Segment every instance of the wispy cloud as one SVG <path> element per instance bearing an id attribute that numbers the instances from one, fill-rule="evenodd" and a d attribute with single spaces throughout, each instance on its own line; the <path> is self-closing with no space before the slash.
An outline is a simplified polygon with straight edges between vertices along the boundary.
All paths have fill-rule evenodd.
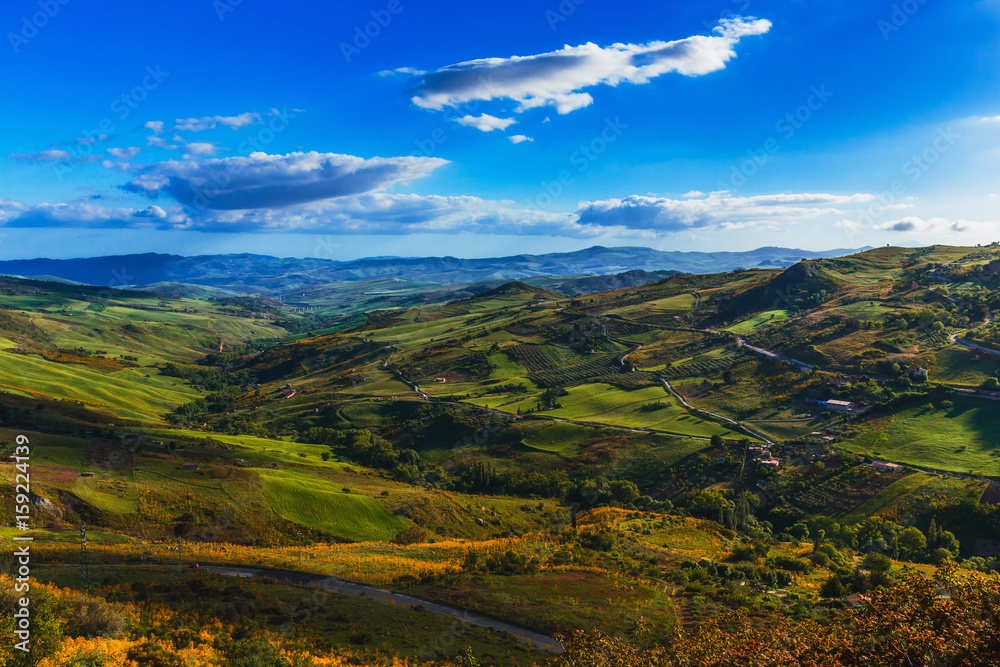
<path id="1" fill-rule="evenodd" d="M 25 163 L 56 162 L 69 161 L 72 157 L 68 151 L 62 149 L 49 149 L 34 153 L 15 153 L 10 155 L 10 157 L 20 162 Z"/>
<path id="2" fill-rule="evenodd" d="M 213 129 L 221 125 L 235 130 L 261 121 L 261 114 L 257 112 L 246 112 L 235 116 L 223 116 L 219 115 L 199 118 L 176 119 L 174 129 L 176 131 L 183 131 L 198 132 Z"/>
<path id="3" fill-rule="evenodd" d="M 217 145 L 211 142 L 192 142 L 190 143 L 186 143 L 183 147 L 186 152 L 192 155 L 203 156 L 211 156 L 216 154 L 219 149 Z"/>
<path id="4" fill-rule="evenodd" d="M 427 73 L 426 71 L 410 67 L 401 67 L 393 69 L 380 71 L 378 74 L 382 77 L 389 77 L 398 75 L 421 76 Z"/>
<path id="5" fill-rule="evenodd" d="M 772 23 L 765 19 L 734 17 L 721 20 L 710 35 L 697 35 L 669 42 L 657 41 L 641 44 L 615 44 L 605 47 L 590 43 L 535 55 L 476 59 L 447 66 L 427 74 L 412 91 L 412 102 L 421 108 L 439 110 L 469 102 L 509 99 L 518 103 L 516 111 L 549 106 L 563 115 L 592 104 L 593 99 L 586 89 L 601 85 L 617 86 L 623 83 L 644 84 L 666 73 L 677 73 L 686 76 L 699 76 L 724 69 L 729 61 L 736 56 L 735 47 L 743 37 L 766 34 Z"/>
<path id="6" fill-rule="evenodd" d="M 516 123 L 516 120 L 509 118 L 500 118 L 484 113 L 479 116 L 466 115 L 466 116 L 456 119 L 457 123 L 464 126 L 472 127 L 484 132 L 489 132 L 497 129 L 504 131 L 510 126 Z"/>
<path id="7" fill-rule="evenodd" d="M 874 226 L 875 230 L 901 233 L 926 234 L 980 233 L 996 230 L 998 226 L 996 222 L 986 222 L 970 221 L 961 219 L 953 220 L 938 217 L 926 219 L 915 216 L 909 216 L 899 219 L 885 222 Z"/>
<path id="8" fill-rule="evenodd" d="M 534 138 L 521 134 L 516 134 L 508 137 L 511 142 L 515 144 L 518 144 L 526 142 L 533 142 Z"/>
<path id="9" fill-rule="evenodd" d="M 109 148 L 107 151 L 110 156 L 123 160 L 127 160 L 132 158 L 139 154 L 142 150 L 138 147 L 129 147 L 125 148 Z"/>

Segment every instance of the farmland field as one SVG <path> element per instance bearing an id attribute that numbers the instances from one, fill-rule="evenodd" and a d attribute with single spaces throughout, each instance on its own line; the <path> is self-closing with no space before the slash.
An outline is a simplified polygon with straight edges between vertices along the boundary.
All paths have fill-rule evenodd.
<path id="1" fill-rule="evenodd" d="M 270 471 L 258 470 L 266 498 L 277 515 L 296 523 L 317 529 L 340 538 L 356 541 L 387 541 L 412 524 L 406 520 L 391 514 L 376 500 L 367 496 L 335 490 L 328 484 L 304 474 L 287 471 Z"/>
<path id="2" fill-rule="evenodd" d="M 114 372 L 101 372 L 79 364 L 57 363 L 29 355 L 0 352 L 0 383 L 6 386 L 63 399 L 82 401 L 131 418 L 156 420 L 181 404 L 186 403 L 200 396 L 199 392 L 180 379 L 161 376 L 157 370 L 145 368 L 129 368 Z"/>
<path id="3" fill-rule="evenodd" d="M 937 409 L 930 405 L 908 408 L 896 414 L 875 421 L 858 437 L 845 443 L 845 448 L 896 462 L 922 467 L 959 472 L 979 471 L 991 475 L 1000 475 L 1000 414 L 992 403 L 956 397 L 951 408 Z"/>

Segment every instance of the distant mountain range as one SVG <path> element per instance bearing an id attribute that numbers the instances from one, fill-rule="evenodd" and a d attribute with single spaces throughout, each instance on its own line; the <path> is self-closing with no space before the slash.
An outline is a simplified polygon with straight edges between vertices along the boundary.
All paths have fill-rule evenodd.
<path id="1" fill-rule="evenodd" d="M 700 273 L 717 273 L 743 268 L 785 268 L 805 259 L 840 257 L 867 249 L 840 249 L 822 252 L 770 247 L 744 252 L 667 252 L 641 247 L 595 247 L 574 252 L 473 259 L 451 257 L 407 258 L 387 257 L 342 261 L 313 258 L 280 258 L 250 254 L 209 255 L 189 257 L 151 253 L 62 260 L 38 259 L 0 261 L 0 274 L 63 280 L 102 286 L 195 285 L 238 293 L 259 293 L 272 295 L 328 283 L 392 278 L 431 283 L 452 284 L 562 276 L 591 283 L 579 291 L 592 291 L 599 286 L 608 289 L 665 277 L 665 272 Z M 629 272 L 643 272 L 616 280 L 590 278 L 622 274 Z"/>

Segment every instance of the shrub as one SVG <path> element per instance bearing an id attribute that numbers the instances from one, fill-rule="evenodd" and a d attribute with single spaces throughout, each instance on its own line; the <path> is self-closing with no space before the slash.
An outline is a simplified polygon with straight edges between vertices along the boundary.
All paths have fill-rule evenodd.
<path id="1" fill-rule="evenodd" d="M 126 655 L 127 659 L 145 667 L 185 667 L 184 663 L 180 657 L 173 653 L 168 651 L 158 644 L 148 640 L 130 648 Z"/>
<path id="2" fill-rule="evenodd" d="M 82 636 L 87 638 L 100 637 L 113 637 L 121 633 L 127 625 L 125 617 L 113 607 L 102 599 L 81 595 L 74 599 L 69 608 L 63 611 L 63 630 L 65 635 L 75 637 Z"/>

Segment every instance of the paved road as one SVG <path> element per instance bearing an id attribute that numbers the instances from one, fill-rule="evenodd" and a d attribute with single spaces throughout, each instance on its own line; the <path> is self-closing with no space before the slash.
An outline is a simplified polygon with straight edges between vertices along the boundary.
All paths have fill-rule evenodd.
<path id="1" fill-rule="evenodd" d="M 737 421 L 714 412 L 697 408 L 688 403 L 684 397 L 678 392 L 672 386 L 668 380 L 659 375 L 654 376 L 662 382 L 667 391 L 677 398 L 684 407 L 692 412 L 709 415 L 724 422 L 731 424 L 743 431 L 766 442 L 770 446 L 776 444 L 767 437 L 760 433 L 751 429 L 745 425 Z"/>
<path id="2" fill-rule="evenodd" d="M 405 608 L 422 607 L 431 613 L 452 618 L 467 624 L 507 634 L 528 645 L 557 654 L 563 650 L 563 645 L 552 638 L 512 624 L 444 605 L 363 585 L 315 574 L 286 570 L 216 566 L 207 566 L 200 569 L 229 576 L 275 579 L 298 585 L 319 588 L 341 595 L 356 597 L 364 597 L 383 604 Z"/>
<path id="3" fill-rule="evenodd" d="M 332 593 L 353 597 L 365 597 L 379 603 L 404 608 L 422 607 L 431 613 L 455 619 L 461 622 L 494 631 L 505 633 L 530 646 L 553 653 L 560 653 L 565 649 L 563 644 L 548 636 L 518 626 L 460 609 L 364 585 L 311 573 L 280 569 L 206 565 L 192 571 L 202 571 L 243 578 L 270 579 L 300 586 L 321 588 Z M 173 565 L 155 564 L 131 565 L 91 563 L 89 567 L 155 567 L 165 569 L 175 569 Z M 80 567 L 80 564 L 61 564 L 62 567 Z"/>

